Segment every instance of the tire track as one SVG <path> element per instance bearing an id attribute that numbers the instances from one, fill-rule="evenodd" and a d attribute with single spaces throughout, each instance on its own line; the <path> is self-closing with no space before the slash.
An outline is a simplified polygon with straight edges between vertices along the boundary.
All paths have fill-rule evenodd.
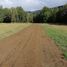
<path id="1" fill-rule="evenodd" d="M 16 34 L 12 36 L 9 36 L 11 37 L 5 39 L 1 42 L 0 43 L 1 44 L 3 45 L 0 45 L 1 48 L 0 51 L 1 49 L 0 54 L 1 54 L 5 56 L 5 57 L 1 59 L 1 58 L 0 56 L 1 61 L 0 62 L 0 67 L 67 67 L 67 62 L 62 59 L 61 57 L 61 55 L 62 57 L 61 52 L 53 41 L 47 36 L 46 31 L 45 33 L 45 37 L 43 34 L 43 30 L 40 24 L 35 24 L 31 25 L 31 26 Z M 3 54 L 2 53 L 1 51 L 3 51 Z"/>

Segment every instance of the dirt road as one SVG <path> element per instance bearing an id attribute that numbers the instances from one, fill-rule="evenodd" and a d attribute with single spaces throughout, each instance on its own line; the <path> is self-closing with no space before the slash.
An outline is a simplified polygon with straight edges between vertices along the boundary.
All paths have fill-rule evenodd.
<path id="1" fill-rule="evenodd" d="M 47 36 L 46 31 L 44 36 L 43 31 L 43 30 L 41 26 L 42 25 L 36 24 L 34 24 L 29 27 L 23 30 L 22 30 L 19 32 L 11 36 L 9 36 L 9 37 L 2 40 L 0 40 L 0 67 L 67 67 L 67 62 L 65 62 L 62 58 L 61 52 L 53 41 Z"/>

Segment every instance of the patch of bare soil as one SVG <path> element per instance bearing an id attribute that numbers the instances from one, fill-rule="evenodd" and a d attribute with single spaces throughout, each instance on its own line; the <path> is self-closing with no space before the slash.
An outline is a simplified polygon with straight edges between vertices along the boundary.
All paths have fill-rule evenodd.
<path id="1" fill-rule="evenodd" d="M 47 35 L 46 33 L 44 37 L 43 32 L 43 30 L 41 26 L 42 25 L 36 24 L 34 24 L 29 27 L 11 36 L 8 36 L 10 37 L 4 39 L 0 41 L 0 67 L 67 67 L 67 62 L 62 59 L 62 55 L 61 55 L 62 53 L 61 52 L 56 45 Z"/>

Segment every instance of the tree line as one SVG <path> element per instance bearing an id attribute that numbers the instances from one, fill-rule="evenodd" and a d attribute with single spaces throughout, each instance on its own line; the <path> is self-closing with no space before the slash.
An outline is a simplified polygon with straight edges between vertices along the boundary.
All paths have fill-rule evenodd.
<path id="1" fill-rule="evenodd" d="M 3 22 L 8 22 L 6 23 L 13 22 L 26 22 L 27 19 L 26 16 L 27 13 L 24 11 L 22 7 L 18 7 L 14 8 L 15 7 L 9 8 L 2 8 L 2 5 L 0 8 L 0 20 L 1 24 Z"/>
<path id="2" fill-rule="evenodd" d="M 41 10 L 39 14 L 37 14 L 34 18 L 34 22 L 39 22 L 48 23 L 61 24 L 67 24 L 67 4 L 65 4 L 65 5 L 52 8 L 45 7 Z"/>
<path id="3" fill-rule="evenodd" d="M 63 24 L 67 24 L 66 21 L 67 23 L 67 4 L 65 4 L 65 5 L 52 8 L 45 7 L 41 10 L 30 12 L 27 11 L 27 12 L 22 9 L 24 8 L 20 7 L 16 7 L 8 8 L 2 8 L 4 7 L 0 6 L 0 23 L 6 23 L 4 22 L 8 23 L 11 23 L 16 22 L 17 23 L 21 22 L 22 24 L 22 22 L 27 23 L 25 22 L 38 23 L 56 23 Z"/>

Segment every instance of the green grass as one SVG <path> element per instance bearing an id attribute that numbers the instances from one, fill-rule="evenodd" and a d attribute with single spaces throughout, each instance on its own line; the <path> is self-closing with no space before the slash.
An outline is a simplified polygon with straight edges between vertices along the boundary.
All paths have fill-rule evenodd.
<path id="1" fill-rule="evenodd" d="M 43 27 L 44 27 L 44 31 L 45 29 L 49 37 L 51 37 L 62 50 L 64 54 L 64 56 L 67 60 L 67 26 L 63 26 L 55 25 L 44 24 Z"/>
<path id="2" fill-rule="evenodd" d="M 31 25 L 32 24 L 26 23 L 27 24 L 23 23 L 10 23 L 8 24 L 4 23 L 0 23 L 0 39 L 2 39 L 11 35 L 18 32 L 23 29 Z"/>

